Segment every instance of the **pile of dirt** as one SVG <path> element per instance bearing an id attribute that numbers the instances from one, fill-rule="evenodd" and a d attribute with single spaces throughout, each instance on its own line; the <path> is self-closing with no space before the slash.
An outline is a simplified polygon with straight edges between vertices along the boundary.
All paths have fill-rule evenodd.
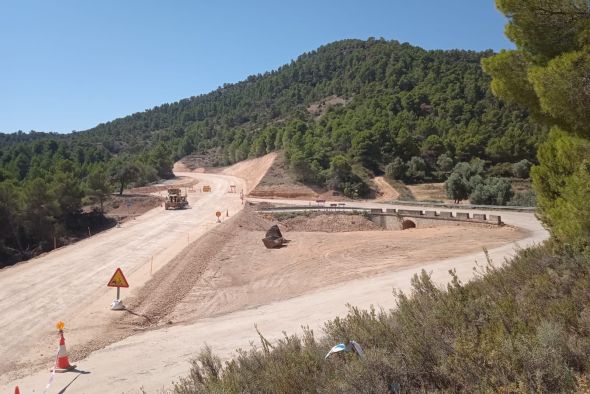
<path id="1" fill-rule="evenodd" d="M 288 231 L 313 232 L 326 232 L 330 233 L 360 231 L 381 231 L 382 228 L 364 216 L 355 214 L 329 213 L 313 213 L 304 215 L 291 214 L 283 215 L 267 215 L 269 221 L 275 220 Z"/>
<path id="2" fill-rule="evenodd" d="M 261 215 L 255 212 L 255 207 L 256 209 L 260 208 L 260 205 L 252 206 L 254 205 L 248 205 L 240 212 L 240 216 L 238 221 L 236 221 L 236 225 L 240 228 L 249 231 L 267 231 L 269 227 L 275 224 L 279 224 L 280 231 L 284 231 L 284 227 L 282 227 L 272 215 Z"/>

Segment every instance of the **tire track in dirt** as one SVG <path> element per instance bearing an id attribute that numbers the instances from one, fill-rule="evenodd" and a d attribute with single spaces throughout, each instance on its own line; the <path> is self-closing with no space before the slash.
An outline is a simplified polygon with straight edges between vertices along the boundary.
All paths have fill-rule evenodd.
<path id="1" fill-rule="evenodd" d="M 183 250 L 171 261 L 155 273 L 149 281 L 131 297 L 126 300 L 126 310 L 122 311 L 120 315 L 113 317 L 103 331 L 103 335 L 97 335 L 95 339 L 82 345 L 76 346 L 71 349 L 71 355 L 73 360 L 83 359 L 93 352 L 142 331 L 156 329 L 164 325 L 169 325 L 175 323 L 166 319 L 174 310 L 177 305 L 182 302 L 215 259 L 220 250 L 219 246 L 227 242 L 230 238 L 234 237 L 242 212 L 220 224 L 216 229 L 208 232 Z"/>

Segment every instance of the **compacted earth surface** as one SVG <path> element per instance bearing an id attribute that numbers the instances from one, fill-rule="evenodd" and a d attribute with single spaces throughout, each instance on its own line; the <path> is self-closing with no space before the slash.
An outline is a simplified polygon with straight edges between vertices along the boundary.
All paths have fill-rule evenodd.
<path id="1" fill-rule="evenodd" d="M 256 214 L 250 206 L 231 224 L 234 228 L 228 238 L 220 241 L 220 247 L 191 290 L 175 308 L 171 315 L 171 321 L 176 322 L 217 315 L 293 297 L 339 283 L 397 270 L 432 260 L 444 259 L 505 244 L 523 237 L 525 232 L 510 226 L 496 226 L 450 223 L 439 227 L 398 231 L 385 231 L 362 215 L 342 214 L 329 214 L 295 215 L 286 217 Z M 290 240 L 282 249 L 265 249 L 261 241 L 269 227 L 277 222 L 284 238 Z"/>
<path id="2" fill-rule="evenodd" d="M 57 336 L 53 326 L 57 320 L 66 320 L 66 335 L 71 359 L 89 374 L 58 376 L 50 392 L 58 392 L 71 383 L 71 392 L 137 392 L 142 385 L 149 393 L 170 385 L 171 381 L 188 372 L 190 359 L 207 343 L 223 358 L 231 357 L 237 348 L 245 348 L 256 336 L 256 324 L 271 341 L 306 324 L 316 328 L 324 321 L 346 312 L 346 303 L 367 307 L 371 304 L 388 307 L 393 305 L 392 288 L 407 289 L 412 276 L 422 268 L 429 270 L 438 284 L 448 280 L 448 270 L 456 268 L 461 278 L 469 280 L 475 260 L 481 258 L 483 248 L 487 248 L 493 258 L 502 260 L 513 253 L 517 240 L 523 246 L 544 240 L 547 235 L 533 215 L 525 213 L 503 213 L 507 226 L 493 226 L 453 222 L 430 228 L 389 231 L 381 229 L 364 215 L 320 212 L 302 215 L 257 213 L 258 205 L 240 199 L 240 190 L 245 196 L 256 187 L 274 161 L 274 154 L 211 172 L 206 169 L 191 170 L 179 163 L 175 170 L 193 183 L 212 186 L 212 192 L 188 191 L 191 208 L 183 211 L 166 211 L 156 208 L 122 225 L 72 245 L 0 272 L 0 326 L 7 327 L 0 341 L 3 357 L 0 363 L 0 391 L 11 391 L 18 382 L 23 392 L 42 391 L 55 356 Z M 106 283 L 116 267 L 122 267 L 132 287 L 122 290 L 126 311 L 115 312 L 108 310 L 115 290 L 106 288 Z M 269 227 L 277 223 L 288 243 L 280 249 L 266 249 L 261 241 Z M 379 204 L 360 202 L 370 209 Z M 215 212 L 222 213 L 218 224 Z M 298 201 L 305 206 L 313 201 Z"/>

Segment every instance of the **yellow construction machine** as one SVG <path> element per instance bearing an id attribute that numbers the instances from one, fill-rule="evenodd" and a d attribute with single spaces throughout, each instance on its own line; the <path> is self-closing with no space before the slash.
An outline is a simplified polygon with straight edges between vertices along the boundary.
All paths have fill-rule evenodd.
<path id="1" fill-rule="evenodd" d="M 188 207 L 187 195 L 182 195 L 181 190 L 177 188 L 168 189 L 168 195 L 165 202 L 165 210 L 172 209 L 184 209 Z"/>

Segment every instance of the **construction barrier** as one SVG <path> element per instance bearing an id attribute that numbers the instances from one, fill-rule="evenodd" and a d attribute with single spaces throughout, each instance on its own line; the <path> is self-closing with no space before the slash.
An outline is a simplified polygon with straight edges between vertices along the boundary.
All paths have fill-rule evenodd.
<path id="1" fill-rule="evenodd" d="M 77 366 L 71 365 L 68 358 L 68 355 L 65 344 L 65 339 L 63 334 L 63 330 L 64 326 L 63 322 L 58 322 L 57 326 L 60 336 L 59 349 L 56 360 L 55 367 L 55 372 L 63 373 L 72 370 Z"/>

